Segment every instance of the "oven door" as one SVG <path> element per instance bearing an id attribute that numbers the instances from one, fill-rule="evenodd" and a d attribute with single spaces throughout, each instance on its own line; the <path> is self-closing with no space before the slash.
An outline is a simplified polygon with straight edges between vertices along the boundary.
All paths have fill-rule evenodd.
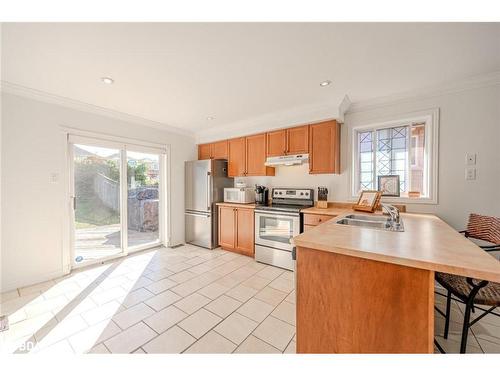
<path id="1" fill-rule="evenodd" d="M 300 215 L 294 214 L 262 212 L 255 212 L 255 243 L 261 245 L 288 251 L 292 251 L 293 245 L 289 242 L 293 237 L 299 234 L 300 230 Z"/>

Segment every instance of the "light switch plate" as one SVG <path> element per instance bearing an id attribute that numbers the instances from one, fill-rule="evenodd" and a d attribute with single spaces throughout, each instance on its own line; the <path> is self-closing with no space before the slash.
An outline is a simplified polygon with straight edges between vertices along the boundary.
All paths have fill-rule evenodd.
<path id="1" fill-rule="evenodd" d="M 476 165 L 476 154 L 474 153 L 467 153 L 466 156 L 466 165 L 470 166 L 475 165 Z"/>
<path id="2" fill-rule="evenodd" d="M 54 184 L 58 182 L 59 178 L 59 174 L 57 173 L 51 173 L 49 177 L 49 179 L 50 183 Z"/>
<path id="3" fill-rule="evenodd" d="M 465 179 L 468 180 L 475 180 L 476 178 L 476 169 L 474 168 L 467 168 L 465 171 Z"/>

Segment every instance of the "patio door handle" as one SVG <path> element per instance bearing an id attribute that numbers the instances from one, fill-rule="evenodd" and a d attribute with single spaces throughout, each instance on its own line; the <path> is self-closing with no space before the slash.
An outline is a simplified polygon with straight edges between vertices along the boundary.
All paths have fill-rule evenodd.
<path id="1" fill-rule="evenodd" d="M 76 211 L 76 205 L 77 207 L 76 199 L 77 197 L 76 196 L 72 196 L 72 200 L 73 210 Z"/>

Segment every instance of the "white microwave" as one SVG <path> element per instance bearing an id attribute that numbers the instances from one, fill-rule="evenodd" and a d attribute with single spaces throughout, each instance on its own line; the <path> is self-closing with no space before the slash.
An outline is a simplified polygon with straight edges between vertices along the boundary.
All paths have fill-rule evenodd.
<path id="1" fill-rule="evenodd" d="M 224 188 L 224 202 L 235 203 L 251 203 L 255 202 L 255 192 L 254 188 Z"/>

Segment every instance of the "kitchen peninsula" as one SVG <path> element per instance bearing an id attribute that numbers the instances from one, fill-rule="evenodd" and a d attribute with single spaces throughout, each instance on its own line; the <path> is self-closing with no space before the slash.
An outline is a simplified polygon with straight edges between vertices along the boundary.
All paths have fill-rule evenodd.
<path id="1" fill-rule="evenodd" d="M 500 282 L 500 263 L 495 259 L 434 215 L 414 214 L 401 214 L 405 231 L 399 232 L 363 227 L 337 224 L 340 219 L 354 212 L 348 211 L 293 238 L 297 251 L 296 275 L 297 311 L 297 353 L 432 353 L 434 336 L 434 272 L 444 272 L 496 282 Z"/>

